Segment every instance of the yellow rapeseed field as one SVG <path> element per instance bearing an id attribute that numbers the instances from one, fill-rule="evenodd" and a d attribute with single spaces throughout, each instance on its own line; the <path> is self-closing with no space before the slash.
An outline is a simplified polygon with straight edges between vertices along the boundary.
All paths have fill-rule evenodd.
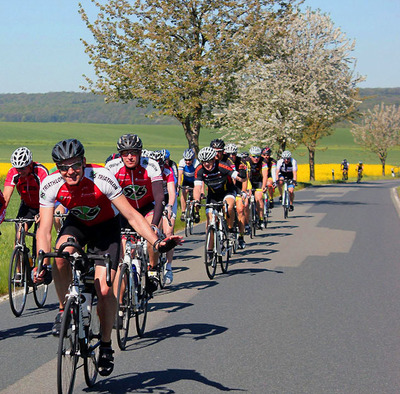
<path id="1" fill-rule="evenodd" d="M 317 181 L 321 181 L 332 180 L 332 170 L 334 170 L 335 179 L 340 181 L 341 177 L 340 164 L 315 164 L 315 177 Z M 381 176 L 382 169 L 381 165 L 376 165 L 364 164 L 364 175 L 369 176 Z M 305 182 L 309 181 L 309 164 L 299 164 L 298 167 L 298 182 Z M 6 175 L 8 171 L 11 167 L 11 163 L 0 163 L 0 176 L 2 177 Z M 356 177 L 356 170 L 357 164 L 350 164 L 349 171 L 349 177 Z M 43 163 L 49 170 L 55 165 L 52 163 Z M 386 173 L 390 175 L 390 170 L 392 166 L 386 164 Z"/>

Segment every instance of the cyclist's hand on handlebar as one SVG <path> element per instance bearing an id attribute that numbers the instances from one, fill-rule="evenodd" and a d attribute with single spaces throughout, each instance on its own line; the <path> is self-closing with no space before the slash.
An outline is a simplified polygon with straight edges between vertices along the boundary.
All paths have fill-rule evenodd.
<path id="1" fill-rule="evenodd" d="M 163 253 L 168 251 L 174 248 L 178 245 L 180 245 L 184 242 L 182 236 L 173 235 L 173 236 L 168 237 L 161 240 L 159 239 L 154 245 L 154 247 L 158 252 Z"/>
<path id="2" fill-rule="evenodd" d="M 40 219 L 40 215 L 38 214 L 36 214 L 34 218 L 35 222 L 38 223 L 39 223 Z"/>

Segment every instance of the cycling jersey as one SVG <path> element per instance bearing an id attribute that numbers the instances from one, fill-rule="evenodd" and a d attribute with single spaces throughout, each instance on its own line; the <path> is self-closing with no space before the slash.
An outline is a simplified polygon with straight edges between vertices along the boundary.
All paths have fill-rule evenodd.
<path id="1" fill-rule="evenodd" d="M 235 161 L 231 158 L 230 157 L 228 162 L 227 162 L 233 170 L 236 170 L 241 178 L 245 179 L 247 175 L 247 166 L 246 164 L 241 158 L 237 156 Z M 236 179 L 235 187 L 237 192 L 241 192 L 242 190 L 242 182 L 237 181 Z"/>
<path id="2" fill-rule="evenodd" d="M 176 182 L 174 181 L 174 177 L 173 170 L 169 167 L 164 166 L 162 173 L 163 181 L 163 187 L 165 199 L 164 199 L 167 203 L 168 199 L 168 188 L 167 184 L 172 182 Z"/>
<path id="3" fill-rule="evenodd" d="M 25 177 L 21 177 L 17 170 L 13 166 L 8 172 L 3 186 L 8 186 L 15 187 L 20 195 L 22 202 L 30 208 L 39 209 L 39 194 L 40 186 L 41 182 L 45 179 L 48 174 L 48 170 L 41 164 L 33 161 L 33 169 L 31 173 Z"/>
<path id="4" fill-rule="evenodd" d="M 69 210 L 71 214 L 86 225 L 91 226 L 98 224 L 111 219 L 116 216 L 118 212 L 111 202 L 122 194 L 122 190 L 113 174 L 107 169 L 97 165 L 94 164 L 85 166 L 83 176 L 80 182 L 76 185 L 69 186 L 62 177 L 58 170 L 44 179 L 40 189 L 40 205 L 43 207 L 54 207 L 56 201 L 58 201 Z"/>
<path id="5" fill-rule="evenodd" d="M 295 159 L 291 158 L 287 164 L 283 159 L 278 160 L 277 165 L 277 170 L 280 176 L 281 176 L 288 179 L 293 179 L 293 172 L 298 170 L 297 169 L 297 162 Z"/>
<path id="6" fill-rule="evenodd" d="M 192 163 L 193 164 L 187 165 L 185 160 L 181 159 L 178 166 L 178 170 L 182 171 L 183 175 L 183 180 L 182 185 L 193 186 L 195 175 L 195 170 L 199 164 L 199 161 L 195 158 Z"/>
<path id="7" fill-rule="evenodd" d="M 341 165 L 343 169 L 343 170 L 347 170 L 348 169 L 348 165 L 349 165 L 347 161 L 342 161 Z"/>
<path id="8" fill-rule="evenodd" d="M 208 187 L 208 193 L 213 196 L 217 200 L 222 201 L 224 196 L 229 193 L 235 195 L 235 191 L 234 186 L 232 179 L 234 179 L 238 176 L 238 172 L 225 163 L 216 161 L 212 169 L 209 171 L 204 168 L 203 165 L 199 165 L 196 169 L 195 174 L 195 178 L 194 185 L 201 185 L 203 181 Z"/>
<path id="9" fill-rule="evenodd" d="M 276 179 L 276 166 L 277 162 L 274 158 L 270 157 L 269 158 L 265 158 L 263 161 L 267 164 L 268 170 L 268 178 L 272 178 L 275 183 Z M 275 167 L 274 169 L 272 168 Z"/>
<path id="10" fill-rule="evenodd" d="M 250 158 L 245 162 L 247 163 L 248 171 L 248 180 L 249 180 L 251 184 L 253 189 L 260 189 L 262 188 L 263 180 L 263 170 L 268 169 L 267 163 L 266 163 L 261 159 L 257 162 L 253 162 Z"/>
<path id="11" fill-rule="evenodd" d="M 0 189 L 0 223 L 2 223 L 5 217 L 6 212 L 5 201 L 3 194 Z"/>

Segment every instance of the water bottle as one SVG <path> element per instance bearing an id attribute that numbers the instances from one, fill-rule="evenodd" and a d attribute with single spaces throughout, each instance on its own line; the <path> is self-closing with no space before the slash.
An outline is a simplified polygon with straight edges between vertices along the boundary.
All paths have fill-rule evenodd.
<path id="1" fill-rule="evenodd" d="M 89 292 L 85 292 L 81 294 L 82 300 L 81 305 L 84 325 L 87 326 L 90 324 L 90 314 L 91 310 L 92 294 Z"/>

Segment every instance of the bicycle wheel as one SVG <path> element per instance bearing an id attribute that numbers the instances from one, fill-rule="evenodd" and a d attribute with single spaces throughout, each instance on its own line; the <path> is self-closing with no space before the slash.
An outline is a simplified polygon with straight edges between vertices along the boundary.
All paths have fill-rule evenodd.
<path id="1" fill-rule="evenodd" d="M 285 191 L 284 194 L 284 203 L 283 207 L 284 211 L 284 219 L 287 219 L 289 214 L 289 195 L 287 191 Z"/>
<path id="2" fill-rule="evenodd" d="M 190 228 L 190 224 L 191 218 L 190 216 L 191 214 L 189 206 L 189 203 L 187 203 L 185 213 L 185 236 L 188 237 L 190 233 L 191 235 Z"/>
<path id="3" fill-rule="evenodd" d="M 117 318 L 116 329 L 118 345 L 121 350 L 125 350 L 129 330 L 129 326 L 131 313 L 131 308 L 130 281 L 130 277 L 129 268 L 127 264 L 122 264 L 120 268 L 120 274 L 118 282 L 117 295 Z"/>
<path id="4" fill-rule="evenodd" d="M 98 364 L 100 349 L 100 341 L 101 337 L 100 322 L 97 310 L 97 304 L 98 300 L 96 294 L 93 294 L 91 307 L 90 322 L 89 327 L 87 327 L 87 333 L 88 339 L 87 346 L 87 350 L 86 354 L 84 358 L 84 374 L 86 383 L 88 387 L 92 387 L 95 383 L 97 378 L 98 372 L 97 366 Z"/>
<path id="5" fill-rule="evenodd" d="M 159 261 L 157 267 L 158 272 L 159 284 L 161 289 L 164 289 L 165 285 L 165 274 L 166 256 L 164 253 L 159 255 Z"/>
<path id="6" fill-rule="evenodd" d="M 215 236 L 215 230 L 212 226 L 207 229 L 206 235 L 205 250 L 205 263 L 207 275 L 208 275 L 209 279 L 213 279 L 214 275 L 215 277 L 217 262 L 217 256 L 215 252 L 215 246 L 216 248 L 215 241 L 216 243 Z"/>
<path id="7" fill-rule="evenodd" d="M 43 308 L 47 298 L 48 290 L 48 285 L 46 284 L 33 284 L 33 293 L 35 304 L 36 304 L 38 308 Z"/>
<path id="8" fill-rule="evenodd" d="M 9 271 L 9 281 L 8 285 L 9 293 L 9 300 L 11 309 L 13 313 L 18 318 L 22 313 L 25 307 L 28 290 L 28 285 L 27 276 L 28 272 L 27 268 L 25 264 L 25 255 L 20 247 L 16 247 L 13 252 L 11 257 Z"/>
<path id="9" fill-rule="evenodd" d="M 190 209 L 189 222 L 189 232 L 191 236 L 193 234 L 194 220 L 194 207 L 191 203 Z"/>
<path id="10" fill-rule="evenodd" d="M 257 216 L 256 205 L 254 201 L 251 205 L 252 226 L 251 230 L 254 237 L 255 235 L 256 237 L 256 232 L 258 224 L 258 220 Z"/>
<path id="11" fill-rule="evenodd" d="M 264 199 L 264 216 L 263 220 L 264 222 L 265 228 L 267 228 L 269 220 L 270 208 L 270 201 L 268 197 Z"/>
<path id="12" fill-rule="evenodd" d="M 221 269 L 223 273 L 227 273 L 228 269 L 229 262 L 231 250 L 231 248 L 228 234 L 224 231 L 222 233 L 222 242 L 221 248 L 222 252 L 222 256 L 219 256 L 219 260 L 221 267 Z"/>
<path id="13" fill-rule="evenodd" d="M 72 393 L 76 374 L 76 369 L 79 351 L 78 336 L 79 325 L 78 308 L 76 297 L 70 297 L 67 301 L 63 313 L 60 333 L 57 360 L 57 386 L 59 394 Z"/>
<path id="14" fill-rule="evenodd" d="M 147 318 L 149 296 L 147 292 L 147 277 L 146 273 L 147 265 L 146 263 L 142 262 L 141 272 L 139 278 L 140 280 L 136 291 L 138 303 L 135 307 L 135 318 L 136 330 L 139 337 L 143 337 L 144 335 Z"/>

